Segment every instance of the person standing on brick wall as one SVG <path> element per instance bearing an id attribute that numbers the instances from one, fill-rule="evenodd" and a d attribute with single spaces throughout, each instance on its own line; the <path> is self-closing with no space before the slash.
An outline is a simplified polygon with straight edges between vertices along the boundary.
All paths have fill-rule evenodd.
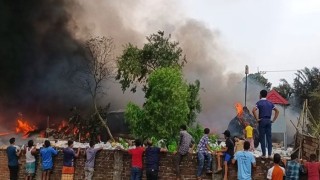
<path id="1" fill-rule="evenodd" d="M 284 168 L 280 166 L 281 158 L 281 156 L 280 155 L 276 153 L 273 158 L 274 166 L 268 170 L 267 177 L 268 180 L 283 180 L 284 177 L 286 173 L 285 174 L 285 170 Z"/>
<path id="2" fill-rule="evenodd" d="M 175 162 L 176 176 L 177 180 L 180 180 L 180 164 L 183 158 L 188 155 L 189 152 L 193 152 L 192 151 L 194 147 L 194 141 L 192 137 L 186 130 L 187 129 L 186 125 L 181 125 L 180 128 L 180 138 L 178 146 L 178 152 L 174 152 L 175 158 Z"/>
<path id="3" fill-rule="evenodd" d="M 12 138 L 8 141 L 10 142 L 10 146 L 7 147 L 6 151 L 8 159 L 8 166 L 10 173 L 10 180 L 18 180 L 18 176 L 19 166 L 18 159 L 20 155 L 21 151 L 19 147 L 18 149 L 16 145 L 15 147 L 15 138 Z"/>
<path id="4" fill-rule="evenodd" d="M 262 151 L 262 155 L 261 159 L 266 157 L 266 148 L 265 139 L 267 140 L 268 156 L 270 158 L 271 158 L 272 150 L 272 144 L 271 135 L 272 137 L 271 130 L 271 124 L 275 122 L 278 117 L 279 113 L 278 109 L 274 106 L 275 105 L 266 99 L 267 95 L 268 92 L 265 90 L 261 90 L 260 93 L 260 100 L 256 103 L 256 107 L 253 108 L 252 112 L 259 125 L 259 139 L 261 146 Z M 271 120 L 272 112 L 273 111 L 275 111 L 275 114 L 273 120 Z M 257 109 L 259 112 L 258 116 L 257 114 Z"/>
<path id="5" fill-rule="evenodd" d="M 209 139 L 208 134 L 210 133 L 210 129 L 209 128 L 205 128 L 203 137 L 201 138 L 197 147 L 198 166 L 197 173 L 197 179 L 200 180 L 201 180 L 202 172 L 204 167 L 205 159 L 207 160 L 206 173 L 210 174 L 212 173 L 211 169 L 212 161 L 212 157 L 211 153 L 213 153 L 213 152 L 210 148 L 209 143 Z"/>
<path id="6" fill-rule="evenodd" d="M 146 174 L 147 180 L 158 180 L 159 165 L 160 157 L 160 152 L 168 152 L 168 150 L 164 148 L 161 148 L 153 146 L 153 142 L 150 140 L 148 140 L 147 143 L 147 148 L 145 149 L 146 161 Z"/>
<path id="7" fill-rule="evenodd" d="M 128 152 L 132 156 L 131 161 L 131 175 L 130 180 L 142 180 L 143 157 L 144 152 L 145 150 L 143 146 L 142 148 L 142 144 L 140 140 L 138 139 L 135 140 L 135 146 L 137 146 L 133 149 L 126 150 L 120 147 L 116 147 L 120 150 L 124 152 Z"/>
<path id="8" fill-rule="evenodd" d="M 94 168 L 96 153 L 104 148 L 101 148 L 103 147 L 97 148 L 95 150 L 94 145 L 95 145 L 93 141 L 90 141 L 89 145 L 91 146 L 87 149 L 86 148 L 85 155 L 86 159 L 85 164 L 85 169 L 84 167 L 85 173 L 85 180 L 92 180 L 94 169 Z"/>
<path id="9" fill-rule="evenodd" d="M 33 140 L 29 140 L 27 146 L 28 147 L 25 147 L 26 164 L 26 180 L 32 180 L 33 177 L 35 173 L 35 160 L 36 162 L 35 155 L 37 154 L 36 147 L 35 148 Z"/>
<path id="10" fill-rule="evenodd" d="M 74 158 L 80 157 L 79 156 L 80 152 L 80 148 L 79 147 L 76 154 L 74 150 L 73 149 L 73 143 L 75 143 L 71 140 L 69 140 L 68 143 L 68 147 L 63 149 L 63 163 L 61 180 L 73 180 L 74 176 L 75 169 L 74 168 Z"/>
<path id="11" fill-rule="evenodd" d="M 311 161 L 309 162 L 304 161 L 304 166 L 307 172 L 308 178 L 308 180 L 319 180 L 320 178 L 320 164 L 318 161 L 317 163 L 317 158 L 316 154 L 311 154 L 309 160 Z"/>
<path id="12" fill-rule="evenodd" d="M 232 161 L 232 162 L 234 165 L 237 160 L 238 170 L 238 180 L 251 180 L 252 172 L 252 166 L 255 167 L 256 167 L 256 162 L 254 157 L 252 153 L 248 152 L 250 148 L 250 143 L 247 141 L 245 141 L 243 145 L 244 150 L 236 152 Z"/>
<path id="13" fill-rule="evenodd" d="M 216 174 L 222 171 L 222 169 L 220 157 L 223 156 L 224 170 L 224 180 L 228 180 L 228 165 L 231 161 L 233 157 L 234 153 L 234 143 L 231 138 L 231 135 L 229 130 L 225 130 L 224 134 L 226 141 L 225 140 L 226 146 L 222 148 L 222 150 L 216 152 L 218 164 L 217 171 L 215 172 Z"/>
<path id="14" fill-rule="evenodd" d="M 40 149 L 40 154 L 42 161 L 41 166 L 42 164 L 42 176 L 41 180 L 49 180 L 50 178 L 50 174 L 52 170 L 53 166 L 53 162 L 52 157 L 53 156 L 58 154 L 58 151 L 51 147 L 50 141 L 46 140 L 45 139 L 44 146 L 44 147 Z"/>

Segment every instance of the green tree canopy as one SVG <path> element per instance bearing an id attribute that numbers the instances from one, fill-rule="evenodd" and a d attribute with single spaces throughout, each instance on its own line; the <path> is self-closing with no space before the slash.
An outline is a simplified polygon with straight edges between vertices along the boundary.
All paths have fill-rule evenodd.
<path id="1" fill-rule="evenodd" d="M 320 120 L 320 100 L 317 95 L 318 95 L 320 88 L 320 69 L 315 67 L 314 67 L 310 69 L 306 67 L 304 69 L 297 71 L 296 75 L 298 76 L 294 79 L 294 85 L 293 83 L 295 96 L 299 99 L 300 105 L 302 105 L 305 100 L 308 99 L 309 101 L 309 108 L 311 112 L 311 113 L 316 120 Z"/>
<path id="2" fill-rule="evenodd" d="M 272 83 L 269 82 L 268 79 L 267 79 L 260 73 L 255 73 L 253 74 L 249 74 L 248 77 L 249 80 L 253 80 L 264 87 L 268 90 L 270 90 Z"/>
<path id="3" fill-rule="evenodd" d="M 289 99 L 291 95 L 294 91 L 294 90 L 291 86 L 287 81 L 286 79 L 280 79 L 280 84 L 276 87 L 272 88 L 275 90 L 284 98 L 287 99 Z"/>
<path id="4" fill-rule="evenodd" d="M 185 82 L 180 68 L 177 67 L 173 68 L 161 68 L 154 71 L 148 79 L 147 99 L 142 109 L 133 103 L 129 103 L 126 109 L 125 117 L 130 127 L 131 131 L 136 137 L 145 138 L 154 136 L 157 138 L 173 139 L 179 134 L 179 126 L 182 124 L 187 124 L 188 114 L 189 114 L 188 99 L 189 97 L 188 86 Z"/>
<path id="5" fill-rule="evenodd" d="M 158 31 L 158 33 L 149 35 L 147 38 L 148 43 L 144 44 L 143 48 L 139 48 L 136 46 L 130 43 L 126 45 L 121 56 L 118 59 L 118 72 L 116 78 L 118 81 L 119 79 L 123 92 L 131 86 L 132 86 L 131 91 L 135 92 L 138 84 L 143 84 L 143 90 L 147 92 L 147 87 L 146 85 L 148 76 L 155 70 L 162 67 L 169 67 L 173 66 L 182 67 L 186 61 L 186 57 L 182 55 L 182 50 L 179 46 L 178 47 L 179 43 L 174 41 L 172 42 L 170 36 L 166 37 L 163 31 Z"/>

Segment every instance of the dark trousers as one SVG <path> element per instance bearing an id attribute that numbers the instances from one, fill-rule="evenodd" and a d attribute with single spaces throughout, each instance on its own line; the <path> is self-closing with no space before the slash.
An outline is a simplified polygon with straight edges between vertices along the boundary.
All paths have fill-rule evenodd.
<path id="1" fill-rule="evenodd" d="M 261 145 L 262 153 L 263 156 L 266 156 L 266 144 L 265 140 L 267 140 L 268 156 L 271 156 L 272 150 L 271 132 L 271 120 L 269 119 L 262 119 L 259 123 L 259 140 Z"/>
<path id="2" fill-rule="evenodd" d="M 132 167 L 131 170 L 131 176 L 130 180 L 142 180 L 142 169 L 137 167 Z"/>
<path id="3" fill-rule="evenodd" d="M 18 180 L 18 173 L 19 167 L 17 166 L 7 166 L 9 167 L 10 175 L 10 180 Z"/>
<path id="4" fill-rule="evenodd" d="M 178 152 L 176 155 L 175 160 L 176 172 L 176 176 L 179 177 L 180 177 L 180 164 L 183 158 L 189 154 L 187 154 L 183 155 Z"/>
<path id="5" fill-rule="evenodd" d="M 146 173 L 147 180 L 158 180 L 158 171 L 153 169 L 148 169 L 147 168 Z"/>

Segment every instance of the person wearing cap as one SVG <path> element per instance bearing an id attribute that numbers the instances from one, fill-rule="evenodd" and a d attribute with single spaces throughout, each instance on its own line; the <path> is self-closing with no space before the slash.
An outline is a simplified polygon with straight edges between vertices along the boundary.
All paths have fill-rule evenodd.
<path id="1" fill-rule="evenodd" d="M 265 138 L 267 141 L 268 154 L 269 158 L 271 158 L 272 150 L 272 144 L 271 135 L 272 137 L 271 130 L 271 124 L 275 122 L 279 114 L 279 113 L 278 109 L 274 106 L 274 104 L 266 99 L 268 92 L 265 90 L 261 90 L 260 93 L 260 100 L 256 103 L 256 107 L 253 108 L 252 112 L 259 125 L 258 124 L 259 130 L 259 139 L 261 146 L 262 151 L 262 155 L 261 159 L 266 157 L 266 147 Z M 275 111 L 275 114 L 273 120 L 271 120 L 272 112 L 273 111 Z M 259 111 L 259 114 L 257 114 L 257 111 Z"/>
<path id="2" fill-rule="evenodd" d="M 17 180 L 18 178 L 18 174 L 19 166 L 18 159 L 20 155 L 21 151 L 21 150 L 16 147 L 18 146 L 15 146 L 15 138 L 12 138 L 8 141 L 10 142 L 10 146 L 7 147 L 6 151 L 8 159 L 8 166 L 10 173 L 10 180 Z"/>
<path id="3" fill-rule="evenodd" d="M 232 158 L 234 154 L 234 144 L 230 136 L 231 136 L 230 132 L 229 130 L 225 130 L 223 134 L 224 134 L 226 141 L 226 146 L 222 148 L 222 150 L 216 152 L 217 157 L 218 165 L 217 171 L 214 173 L 218 173 L 223 170 L 222 169 L 220 161 L 220 156 L 223 156 L 224 158 L 224 169 L 225 167 L 224 176 L 224 180 L 228 180 L 228 163 L 231 162 Z"/>

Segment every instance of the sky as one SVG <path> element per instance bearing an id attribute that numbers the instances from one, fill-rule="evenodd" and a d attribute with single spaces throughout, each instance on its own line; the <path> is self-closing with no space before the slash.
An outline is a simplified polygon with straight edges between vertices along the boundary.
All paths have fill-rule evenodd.
<path id="1" fill-rule="evenodd" d="M 278 86 L 280 78 L 285 78 L 291 83 L 293 82 L 295 70 L 301 69 L 305 67 L 320 67 L 320 5 L 320 0 L 227 0 L 202 0 L 198 1 L 190 0 L 184 0 L 180 2 L 186 10 L 188 17 L 202 21 L 210 28 L 218 32 L 222 44 L 235 59 L 233 63 L 228 62 L 227 69 L 229 71 L 239 72 L 244 71 L 245 64 L 249 66 L 250 73 L 254 73 L 260 71 L 277 71 L 286 70 L 286 72 L 267 72 L 263 75 L 275 86 Z"/>

